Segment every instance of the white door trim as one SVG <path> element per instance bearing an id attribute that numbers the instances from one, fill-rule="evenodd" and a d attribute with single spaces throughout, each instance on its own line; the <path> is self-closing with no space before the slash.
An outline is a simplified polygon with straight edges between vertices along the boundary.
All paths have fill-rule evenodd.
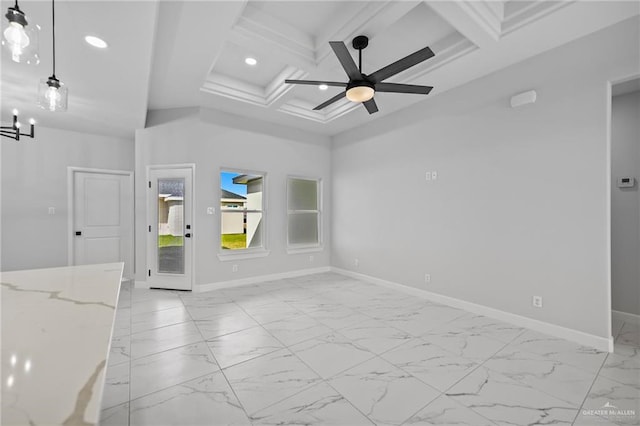
<path id="1" fill-rule="evenodd" d="M 192 232 L 191 253 L 191 263 L 190 286 L 193 292 L 194 287 L 195 277 L 196 240 L 198 233 L 197 231 L 195 210 L 196 206 L 196 184 L 195 179 L 196 163 L 183 163 L 181 164 L 149 165 L 146 166 L 145 192 L 146 224 L 148 226 L 155 223 L 155 217 L 152 217 L 154 212 L 149 209 L 150 201 L 150 192 L 146 190 L 147 184 L 150 180 L 150 174 L 152 170 L 181 169 L 191 169 L 192 200 L 191 201 L 192 205 L 190 223 L 194 232 Z M 149 239 L 149 233 L 145 232 L 145 250 L 146 254 L 145 273 L 145 279 L 148 279 L 147 271 L 153 263 L 151 259 L 152 254 L 150 248 L 152 244 Z"/>
<path id="2" fill-rule="evenodd" d="M 614 85 L 622 83 L 640 78 L 640 74 L 636 73 L 612 79 L 606 82 L 606 221 L 607 225 L 606 230 L 606 251 L 607 253 L 606 266 L 607 301 L 608 305 L 608 329 L 611 336 L 611 346 L 609 351 L 613 353 L 613 345 L 612 320 L 616 312 L 613 308 L 612 303 L 613 293 L 612 266 L 612 198 L 611 190 L 612 184 L 612 118 L 612 105 L 613 97 L 612 90 Z"/>
<path id="3" fill-rule="evenodd" d="M 76 167 L 68 165 L 67 170 L 67 231 L 68 245 L 67 266 L 73 266 L 74 250 L 74 245 L 75 239 L 73 233 L 75 221 L 75 210 L 74 202 L 75 198 L 74 185 L 75 174 L 80 172 L 85 173 L 90 173 L 114 175 L 127 176 L 129 181 L 128 185 L 130 190 L 131 198 L 130 202 L 131 208 L 129 215 L 132 233 L 127 239 L 130 249 L 130 255 L 131 259 L 128 259 L 131 265 L 130 271 L 132 276 L 122 278 L 132 279 L 135 275 L 135 224 L 134 203 L 135 199 L 134 186 L 134 171 Z"/>

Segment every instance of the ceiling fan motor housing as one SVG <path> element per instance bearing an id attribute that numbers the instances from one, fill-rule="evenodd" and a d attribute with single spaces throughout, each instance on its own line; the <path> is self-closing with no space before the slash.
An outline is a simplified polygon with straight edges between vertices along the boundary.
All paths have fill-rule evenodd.
<path id="1" fill-rule="evenodd" d="M 354 49 L 359 50 L 365 49 L 368 45 L 368 41 L 369 41 L 368 37 L 363 35 L 361 35 L 355 37 L 352 42 L 352 45 Z"/>
<path id="2" fill-rule="evenodd" d="M 353 88 L 358 87 L 368 87 L 375 90 L 375 88 L 374 84 L 366 80 L 352 80 L 347 84 L 346 89 L 348 91 Z"/>

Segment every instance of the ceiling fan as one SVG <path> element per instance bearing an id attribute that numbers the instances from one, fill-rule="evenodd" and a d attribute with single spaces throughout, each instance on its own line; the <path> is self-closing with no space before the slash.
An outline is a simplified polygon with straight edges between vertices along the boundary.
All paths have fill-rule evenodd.
<path id="1" fill-rule="evenodd" d="M 420 94 L 428 94 L 434 87 L 416 85 L 392 83 L 383 83 L 382 81 L 434 56 L 433 51 L 428 47 L 419 50 L 399 60 L 380 69 L 369 75 L 362 73 L 362 50 L 368 46 L 368 37 L 361 35 L 354 38 L 352 42 L 353 48 L 359 51 L 359 65 L 356 65 L 343 41 L 333 41 L 329 43 L 349 78 L 348 83 L 338 82 L 299 80 L 286 79 L 285 84 L 320 85 L 345 87 L 345 91 L 342 92 L 314 108 L 313 110 L 320 110 L 345 97 L 351 101 L 362 103 L 370 114 L 377 112 L 378 108 L 374 98 L 375 92 L 405 93 Z"/>

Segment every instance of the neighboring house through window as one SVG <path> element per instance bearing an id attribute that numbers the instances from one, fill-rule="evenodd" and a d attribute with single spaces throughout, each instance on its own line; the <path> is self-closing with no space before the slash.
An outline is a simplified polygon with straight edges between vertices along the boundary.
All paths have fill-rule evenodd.
<path id="1" fill-rule="evenodd" d="M 226 251 L 256 249 L 264 249 L 264 228 L 263 224 L 265 215 L 263 198 L 264 190 L 264 174 L 252 172 L 223 170 L 220 175 L 221 185 L 220 192 L 221 230 L 221 250 Z"/>

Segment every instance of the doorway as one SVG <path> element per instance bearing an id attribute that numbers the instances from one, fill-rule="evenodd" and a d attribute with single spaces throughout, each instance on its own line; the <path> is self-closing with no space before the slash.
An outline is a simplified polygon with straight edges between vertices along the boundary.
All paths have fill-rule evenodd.
<path id="1" fill-rule="evenodd" d="M 625 344 L 640 344 L 632 331 L 637 330 L 640 323 L 640 170 L 640 124 L 637 119 L 640 115 L 640 78 L 636 77 L 612 84 L 610 110 L 611 180 L 611 295 L 612 322 L 611 333 L 616 343 L 616 352 Z"/>
<path id="2" fill-rule="evenodd" d="M 151 288 L 157 288 L 181 290 L 192 290 L 193 262 L 193 185 L 194 165 L 177 165 L 175 166 L 148 166 L 147 171 L 148 178 L 147 193 L 148 231 L 147 247 L 148 283 Z"/>
<path id="3" fill-rule="evenodd" d="M 69 167 L 68 172 L 69 211 L 68 264 L 73 265 L 98 264 L 103 263 L 124 262 L 123 278 L 130 280 L 133 276 L 133 249 L 134 243 L 133 220 L 133 172 Z"/>

